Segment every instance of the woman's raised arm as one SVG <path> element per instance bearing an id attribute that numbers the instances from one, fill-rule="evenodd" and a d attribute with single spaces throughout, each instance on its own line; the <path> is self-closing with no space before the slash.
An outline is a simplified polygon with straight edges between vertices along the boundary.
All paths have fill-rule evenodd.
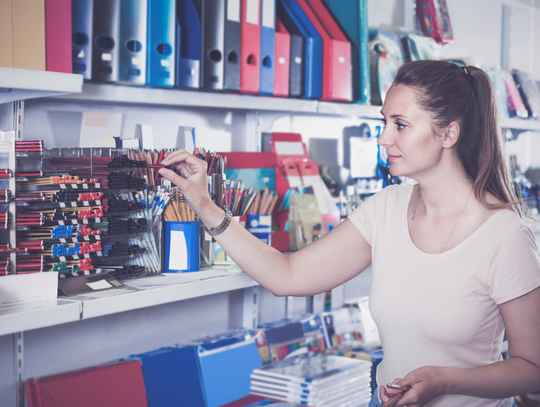
<path id="1" fill-rule="evenodd" d="M 236 222 L 232 222 L 226 230 L 215 238 L 228 255 L 250 276 L 275 295 L 282 296 L 288 295 L 305 296 L 324 292 L 345 282 L 357 275 L 371 264 L 371 247 L 350 220 L 346 220 L 330 233 L 299 251 L 287 256 L 274 249 L 253 236 Z M 183 149 L 170 153 L 161 164 L 177 168 L 182 176 L 168 169 L 161 169 L 160 174 L 178 186 L 183 193 L 192 209 L 197 213 L 208 229 L 220 226 L 225 217 L 224 211 L 211 201 L 207 192 L 206 173 L 206 162 L 197 158 Z"/>

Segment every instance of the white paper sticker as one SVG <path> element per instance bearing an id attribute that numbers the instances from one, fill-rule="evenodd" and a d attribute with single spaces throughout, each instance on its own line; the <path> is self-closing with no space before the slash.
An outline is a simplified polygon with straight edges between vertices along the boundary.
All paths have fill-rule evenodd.
<path id="1" fill-rule="evenodd" d="M 112 59 L 112 54 L 108 53 L 102 53 L 102 60 L 105 61 L 111 61 Z"/>
<path id="2" fill-rule="evenodd" d="M 339 62 L 341 63 L 345 63 L 346 61 L 345 57 L 339 57 Z"/>
<path id="3" fill-rule="evenodd" d="M 83 238 L 85 241 L 89 241 L 89 239 L 90 241 L 89 236 L 83 236 Z"/>
<path id="4" fill-rule="evenodd" d="M 300 64 L 302 63 L 302 58 L 300 57 L 295 57 L 295 63 Z"/>
<path id="5" fill-rule="evenodd" d="M 170 234 L 169 259 L 169 266 L 168 264 L 170 270 L 186 270 L 188 267 L 188 259 L 187 244 L 184 232 L 182 231 L 176 231 L 172 230 Z"/>
<path id="6" fill-rule="evenodd" d="M 73 255 L 73 257 L 72 255 L 73 259 L 77 260 L 80 259 L 79 255 Z"/>
<path id="7" fill-rule="evenodd" d="M 59 239 L 61 243 L 66 243 L 66 239 L 65 238 L 61 238 Z"/>
<path id="8" fill-rule="evenodd" d="M 86 283 L 90 288 L 94 290 L 98 290 L 110 288 L 113 286 L 105 280 L 101 280 L 93 283 Z"/>
<path id="9" fill-rule="evenodd" d="M 82 184 L 82 188 L 84 189 L 88 189 L 88 184 Z"/>
<path id="10" fill-rule="evenodd" d="M 96 205 L 100 206 L 101 204 L 101 200 L 96 200 L 95 203 L 96 201 Z"/>
<path id="11" fill-rule="evenodd" d="M 228 0 L 227 3 L 227 19 L 231 21 L 240 22 L 241 18 L 241 15 L 240 0 Z"/>
<path id="12" fill-rule="evenodd" d="M 285 64 L 286 62 L 286 58 L 280 57 L 278 60 L 279 63 L 281 64 Z"/>
<path id="13" fill-rule="evenodd" d="M 71 203 L 71 207 L 77 207 L 78 203 L 74 201 L 72 202 Z"/>
<path id="14" fill-rule="evenodd" d="M 132 58 L 132 60 L 131 61 L 133 65 L 139 65 L 141 64 L 141 60 L 138 58 Z"/>
<path id="15" fill-rule="evenodd" d="M 59 220 L 61 221 L 58 221 L 59 225 L 65 225 L 64 221 L 63 220 Z"/>
<path id="16" fill-rule="evenodd" d="M 170 62 L 168 60 L 164 59 L 162 59 L 161 62 L 161 66 L 165 67 L 169 67 L 170 66 Z"/>
<path id="17" fill-rule="evenodd" d="M 66 189 L 66 187 L 67 189 L 66 184 L 60 184 L 60 189 Z"/>
<path id="18" fill-rule="evenodd" d="M 277 155 L 304 155 L 305 153 L 302 142 L 275 142 L 275 149 Z"/>
<path id="19" fill-rule="evenodd" d="M 262 6 L 262 25 L 266 27 L 268 27 L 274 29 L 275 23 L 275 1 L 277 0 L 262 0 L 263 5 Z"/>
<path id="20" fill-rule="evenodd" d="M 246 22 L 252 24 L 259 25 L 259 8 L 260 0 L 247 0 L 246 18 Z"/>
<path id="21" fill-rule="evenodd" d="M 60 202 L 59 204 L 60 208 L 65 208 L 66 207 L 66 203 L 64 202 Z"/>
<path id="22" fill-rule="evenodd" d="M 85 206 L 89 206 L 89 201 L 84 201 L 83 204 Z"/>
<path id="23" fill-rule="evenodd" d="M 84 50 L 81 50 L 77 56 L 79 58 L 83 58 L 85 57 L 85 53 Z"/>

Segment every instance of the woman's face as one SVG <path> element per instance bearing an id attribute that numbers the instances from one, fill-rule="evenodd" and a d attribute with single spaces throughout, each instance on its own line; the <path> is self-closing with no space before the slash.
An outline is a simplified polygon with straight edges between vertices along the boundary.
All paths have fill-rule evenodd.
<path id="1" fill-rule="evenodd" d="M 404 176 L 416 179 L 434 169 L 440 161 L 443 150 L 441 138 L 433 134 L 430 114 L 417 104 L 415 91 L 411 88 L 403 85 L 393 85 L 388 92 L 381 112 L 384 116 L 385 128 L 378 140 L 379 145 L 386 147 L 390 166 L 390 173 L 395 176 Z"/>

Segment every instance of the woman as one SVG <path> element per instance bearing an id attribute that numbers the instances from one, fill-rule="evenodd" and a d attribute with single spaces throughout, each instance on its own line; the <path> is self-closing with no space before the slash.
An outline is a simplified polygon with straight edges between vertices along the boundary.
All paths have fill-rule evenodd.
<path id="1" fill-rule="evenodd" d="M 512 396 L 540 390 L 540 262 L 532 233 L 523 223 L 521 213 L 508 178 L 502 152 L 493 87 L 486 75 L 475 67 L 461 68 L 452 63 L 440 61 L 418 61 L 402 65 L 381 111 L 387 126 L 377 142 L 387 150 L 392 175 L 409 177 L 417 181 L 417 185 L 389 187 L 365 201 L 353 214 L 330 233 L 298 252 L 285 256 L 253 237 L 235 222 L 228 225 L 224 211 L 211 203 L 206 190 L 206 164 L 181 149 L 171 154 L 162 163 L 180 168 L 183 178 L 164 168 L 159 172 L 180 187 L 190 204 L 219 243 L 244 271 L 275 295 L 304 296 L 324 292 L 349 280 L 372 264 L 370 308 L 378 327 L 385 356 L 377 372 L 378 389 L 370 405 L 385 403 L 396 393 L 404 393 L 396 406 L 512 406 Z M 506 329 L 510 357 L 503 361 L 501 357 L 501 343 Z M 388 389 L 390 383 L 405 390 Z"/>

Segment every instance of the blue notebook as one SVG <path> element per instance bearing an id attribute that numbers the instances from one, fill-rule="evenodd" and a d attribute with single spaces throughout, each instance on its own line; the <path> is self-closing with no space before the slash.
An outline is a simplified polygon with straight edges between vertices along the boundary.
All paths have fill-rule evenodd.
<path id="1" fill-rule="evenodd" d="M 91 75 L 92 57 L 93 20 L 93 0 L 72 0 L 72 51 L 73 73 L 82 75 L 84 80 L 88 81 L 92 79 Z"/>
<path id="2" fill-rule="evenodd" d="M 322 39 L 299 5 L 295 0 L 278 0 L 280 7 L 277 12 L 280 12 L 280 18 L 289 30 L 290 23 L 294 24 L 298 34 L 302 35 L 305 39 L 305 56 L 304 61 L 305 65 L 304 80 L 304 93 L 303 97 L 307 99 L 319 99 L 322 95 L 322 69 L 323 47 Z"/>
<path id="3" fill-rule="evenodd" d="M 205 407 L 204 395 L 199 368 L 196 349 L 193 345 L 179 348 L 165 348 L 129 357 L 141 361 L 148 403 L 148 407 L 171 407 L 181 405 L 193 407 Z"/>
<path id="4" fill-rule="evenodd" d="M 119 82 L 130 85 L 134 85 L 143 86 L 146 81 L 147 46 L 147 10 L 148 0 L 121 0 L 120 11 L 119 58 Z"/>
<path id="5" fill-rule="evenodd" d="M 176 6 L 177 36 L 177 57 L 176 78 L 175 82 L 177 87 L 195 89 L 200 88 L 201 35 L 201 15 L 193 0 L 177 0 Z"/>
<path id="6" fill-rule="evenodd" d="M 147 43 L 147 67 L 146 84 L 155 87 L 173 87 L 175 83 L 176 47 L 176 0 L 148 0 Z"/>
<path id="7" fill-rule="evenodd" d="M 253 335 L 248 332 L 216 340 L 197 345 L 200 367 L 207 407 L 217 407 L 239 399 L 250 394 L 250 375 L 253 370 L 262 366 L 261 359 Z"/>
<path id="8" fill-rule="evenodd" d="M 367 4 L 368 0 L 323 0 L 336 21 L 342 28 L 354 47 L 352 56 L 353 68 L 353 79 L 357 79 L 353 84 L 355 91 L 354 98 L 359 103 L 370 104 L 370 77 L 368 48 L 369 34 L 368 36 Z"/>
<path id="9" fill-rule="evenodd" d="M 275 0 L 262 0 L 261 17 L 261 41 L 260 56 L 261 60 L 260 69 L 260 88 L 259 93 L 265 95 L 274 95 L 274 72 L 275 38 Z"/>

